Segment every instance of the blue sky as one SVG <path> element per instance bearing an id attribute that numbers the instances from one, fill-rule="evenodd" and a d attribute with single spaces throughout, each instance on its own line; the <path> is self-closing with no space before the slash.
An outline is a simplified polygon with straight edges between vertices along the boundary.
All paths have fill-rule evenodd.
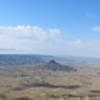
<path id="1" fill-rule="evenodd" d="M 83 56 L 96 57 L 100 57 L 100 0 L 0 0 L 0 53 L 15 53 L 36 54 L 44 54 L 48 55 L 67 56 Z"/>

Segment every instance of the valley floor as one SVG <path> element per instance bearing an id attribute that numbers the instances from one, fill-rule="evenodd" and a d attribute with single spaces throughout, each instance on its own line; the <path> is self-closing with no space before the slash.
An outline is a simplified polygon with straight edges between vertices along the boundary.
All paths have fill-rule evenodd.
<path id="1" fill-rule="evenodd" d="M 34 66 L 30 65 L 12 66 L 0 66 L 0 100 L 100 100 L 100 71 L 99 64 L 97 65 L 93 64 L 89 64 L 87 65 L 78 65 L 77 67 L 78 71 L 76 72 L 70 72 L 56 71 L 37 69 L 35 69 Z"/>

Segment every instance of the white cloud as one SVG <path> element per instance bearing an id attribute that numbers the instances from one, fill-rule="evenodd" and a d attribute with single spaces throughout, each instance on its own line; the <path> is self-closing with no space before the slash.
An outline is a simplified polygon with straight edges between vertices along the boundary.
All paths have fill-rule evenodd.
<path id="1" fill-rule="evenodd" d="M 98 32 L 100 32 L 100 26 L 95 26 L 94 28 L 93 26 L 93 31 Z"/>
<path id="2" fill-rule="evenodd" d="M 48 29 L 48 28 L 46 29 L 42 27 L 36 26 L 28 26 L 20 25 L 18 26 L 0 26 L 0 49 L 1 47 L 0 53 L 25 53 L 42 54 L 58 55 L 67 56 L 65 55 L 82 56 L 98 56 L 100 57 L 99 53 L 100 51 L 100 45 L 99 47 L 100 42 L 99 40 L 97 41 L 84 41 L 81 39 L 70 40 L 68 41 L 65 36 L 63 40 L 63 33 L 58 29 Z M 96 31 L 100 31 L 99 29 L 100 27 L 95 27 L 94 30 Z"/>
<path id="3" fill-rule="evenodd" d="M 45 29 L 41 27 L 37 26 L 28 26 L 21 25 L 17 26 L 0 26 L 0 48 L 13 48 L 22 50 L 22 49 L 27 51 L 27 49 L 30 50 L 28 49 L 35 51 L 33 50 L 43 48 L 40 46 L 43 46 L 48 45 L 47 41 L 50 40 L 48 41 L 53 41 L 59 37 L 61 33 L 59 29 Z M 45 48 L 47 47 L 42 47 Z"/>
<path id="4" fill-rule="evenodd" d="M 25 37 L 27 38 L 32 37 L 30 38 L 40 40 L 43 39 L 41 40 L 45 39 L 46 35 L 46 33 L 41 27 L 35 26 L 14 26 L 16 27 L 10 26 L 6 27 L 2 26 L 0 26 L 0 34 L 4 36 L 5 36 L 6 34 L 7 38 L 11 36 L 11 37 L 16 38 L 23 37 L 24 38 Z"/>
<path id="5" fill-rule="evenodd" d="M 17 26 L 13 27 L 15 26 L 0 26 L 0 36 L 2 37 L 3 36 L 9 38 L 13 37 L 14 38 L 18 38 L 16 39 L 21 38 L 26 38 L 24 39 L 28 38 L 27 39 L 31 38 L 32 40 L 36 40 L 41 41 L 39 40 L 45 41 L 46 39 L 52 37 L 50 38 L 55 38 L 61 35 L 61 31 L 58 29 L 43 29 L 42 27 L 36 26 L 28 26 L 21 25 Z"/>
<path id="6" fill-rule="evenodd" d="M 82 46 L 82 41 L 79 39 L 74 42 L 76 46 L 77 45 L 78 46 Z"/>
<path id="7" fill-rule="evenodd" d="M 50 33 L 50 37 L 53 38 L 58 37 L 56 36 L 61 36 L 61 31 L 58 29 L 51 29 L 49 31 Z"/>

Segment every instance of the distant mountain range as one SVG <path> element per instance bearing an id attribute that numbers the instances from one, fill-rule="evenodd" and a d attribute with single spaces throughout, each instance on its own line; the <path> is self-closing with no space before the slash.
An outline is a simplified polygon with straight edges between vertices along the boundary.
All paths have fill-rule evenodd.
<path id="1" fill-rule="evenodd" d="M 13 66 L 24 65 L 22 66 L 27 65 L 33 65 L 33 67 L 40 69 L 42 69 L 45 70 L 43 69 L 55 71 L 57 70 L 62 71 L 70 71 L 68 72 L 73 71 L 78 71 L 76 69 L 68 65 L 63 65 L 59 63 L 55 60 L 57 60 L 57 57 L 50 56 L 36 55 L 0 55 L 0 66 Z"/>
<path id="2" fill-rule="evenodd" d="M 54 56 L 50 56 L 36 55 L 0 55 L 0 65 L 18 65 L 31 64 L 38 64 L 46 62 L 52 59 L 53 57 Z"/>
<path id="3" fill-rule="evenodd" d="M 21 55 L 15 54 L 17 55 L 11 54 L 13 55 L 9 54 L 10 55 L 4 54 L 6 55 L 1 54 L 0 57 L 0 66 L 11 66 L 26 65 L 30 66 L 31 65 L 41 69 L 53 70 L 54 71 L 58 70 L 63 71 L 78 71 L 75 69 L 77 69 L 75 65 L 80 64 L 80 65 L 85 64 L 89 62 L 100 62 L 100 59 L 87 58 L 75 57 L 56 57 L 52 56 L 36 55 Z"/>

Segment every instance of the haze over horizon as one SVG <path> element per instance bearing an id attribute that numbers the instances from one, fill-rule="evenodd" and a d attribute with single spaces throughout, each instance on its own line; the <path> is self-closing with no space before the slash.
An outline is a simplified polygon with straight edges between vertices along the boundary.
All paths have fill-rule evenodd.
<path id="1" fill-rule="evenodd" d="M 0 54 L 43 54 L 47 55 L 68 56 L 83 56 L 96 57 L 100 57 L 100 20 L 99 22 L 100 14 L 100 1 L 98 0 L 76 0 L 78 1 L 70 0 L 19 0 L 0 0 L 0 50 Z"/>

